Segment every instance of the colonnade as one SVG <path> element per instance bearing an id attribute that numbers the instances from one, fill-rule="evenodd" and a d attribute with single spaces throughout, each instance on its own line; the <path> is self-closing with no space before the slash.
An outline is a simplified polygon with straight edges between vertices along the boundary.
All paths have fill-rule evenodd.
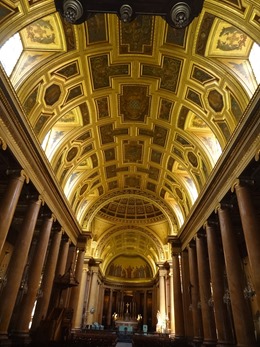
<path id="1" fill-rule="evenodd" d="M 7 186 L 2 191 L 0 206 L 0 254 L 1 258 L 0 289 L 0 345 L 9 344 L 10 336 L 12 340 L 29 340 L 34 331 L 38 333 L 41 325 L 51 314 L 53 309 L 60 307 L 63 315 L 65 310 L 73 312 L 72 325 L 76 325 L 80 288 L 78 284 L 81 280 L 86 244 L 88 236 L 84 235 L 79 236 L 75 245 L 72 242 L 41 197 L 30 183 L 29 179 L 23 170 L 15 170 L 6 174 L 5 181 Z M 78 312 L 78 316 L 82 316 L 82 312 Z"/>
<path id="2" fill-rule="evenodd" d="M 168 317 L 171 325 L 166 327 L 177 338 L 190 338 L 197 344 L 225 346 L 232 345 L 252 347 L 256 345 L 256 336 L 259 340 L 259 331 L 255 325 L 260 305 L 260 275 L 258 268 L 260 261 L 260 238 L 258 218 L 251 195 L 250 182 L 237 181 L 231 189 L 236 199 L 232 199 L 232 205 L 226 197 L 184 248 L 180 239 L 169 237 L 172 247 L 172 261 L 168 267 L 164 264 L 158 264 L 158 281 L 156 286 L 143 290 L 142 313 L 144 324 L 152 317 L 154 326 L 157 308 L 163 317 Z M 71 328 L 78 329 L 85 325 L 90 325 L 95 321 L 101 324 L 105 312 L 107 326 L 111 326 L 111 317 L 119 302 L 113 298 L 117 290 L 105 286 L 99 272 L 100 260 L 84 259 L 87 237 L 81 236 L 75 246 L 71 241 L 52 213 L 45 205 L 40 195 L 31 192 L 23 201 L 25 211 L 18 232 L 12 224 L 19 199 L 22 193 L 25 182 L 30 182 L 22 170 L 10 175 L 0 206 L 0 247 L 2 256 L 7 246 L 11 242 L 11 253 L 7 274 L 1 268 L 0 317 L 0 342 L 7 339 L 11 330 L 14 338 L 26 338 L 37 329 L 50 313 L 52 308 L 63 308 L 74 311 Z M 147 293 L 152 293 L 153 308 L 147 313 Z M 110 293 L 106 313 L 104 300 L 106 291 Z"/>
<path id="3" fill-rule="evenodd" d="M 174 299 L 175 321 L 174 333 L 177 338 L 188 337 L 199 344 L 207 345 L 227 346 L 232 345 L 248 347 L 256 346 L 259 339 L 259 327 L 260 289 L 259 285 L 260 245 L 260 238 L 258 217 L 259 213 L 255 208 L 249 182 L 239 180 L 232 188 L 233 195 L 232 204 L 228 202 L 227 195 L 201 228 L 188 243 L 184 248 L 179 239 L 172 237 L 172 251 L 174 275 Z"/>
<path id="4" fill-rule="evenodd" d="M 254 347 L 259 342 L 260 274 L 258 270 L 260 262 L 259 212 L 255 206 L 252 191 L 251 180 L 236 180 L 231 190 L 215 208 L 202 226 L 189 241 L 169 236 L 168 240 L 172 246 L 172 261 L 158 264 L 158 276 L 150 287 L 137 289 L 142 298 L 139 305 L 143 319 L 144 324 L 149 322 L 155 328 L 157 309 L 170 323 L 165 328 L 178 339 L 187 338 L 200 345 Z M 25 340 L 39 331 L 42 325 L 56 308 L 61 313 L 71 314 L 69 329 L 79 329 L 94 322 L 102 323 L 105 313 L 105 324 L 110 327 L 113 310 L 117 310 L 120 295 L 114 300 L 115 293 L 120 293 L 120 289 L 107 285 L 100 272 L 99 266 L 102 259 L 85 258 L 85 247 L 89 235 L 80 235 L 74 243 L 31 183 L 23 170 L 13 170 L 5 173 L 4 190 L 1 186 L 0 213 L 0 254 L 1 258 L 0 279 L 0 345 L 4 345 L 8 338 Z M 47 330 L 42 330 L 45 335 Z"/>

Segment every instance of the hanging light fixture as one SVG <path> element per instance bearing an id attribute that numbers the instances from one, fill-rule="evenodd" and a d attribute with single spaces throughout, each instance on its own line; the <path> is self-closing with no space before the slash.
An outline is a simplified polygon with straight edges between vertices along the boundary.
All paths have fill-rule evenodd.
<path id="1" fill-rule="evenodd" d="M 119 16 L 120 20 L 122 20 L 125 24 L 126 22 L 130 22 L 132 21 L 134 17 L 134 13 L 132 7 L 128 4 L 123 4 L 120 8 L 119 12 Z"/>
<path id="2" fill-rule="evenodd" d="M 98 13 L 106 13 L 117 14 L 120 20 L 125 23 L 130 22 L 139 15 L 149 15 L 160 16 L 165 19 L 170 26 L 179 29 L 183 28 L 189 25 L 195 17 L 199 15 L 203 6 L 204 0 L 185 0 L 181 1 L 175 0 L 150 0 L 146 1 L 142 0 L 104 0 L 100 1 L 96 0 L 54 0 L 57 11 L 69 22 L 73 24 L 80 24 L 87 20 L 94 15 Z"/>
<path id="3" fill-rule="evenodd" d="M 183 2 L 178 2 L 171 8 L 170 13 L 170 17 L 173 24 L 176 28 L 181 28 L 185 27 L 189 24 L 191 16 L 191 9 L 189 5 L 187 3 Z"/>

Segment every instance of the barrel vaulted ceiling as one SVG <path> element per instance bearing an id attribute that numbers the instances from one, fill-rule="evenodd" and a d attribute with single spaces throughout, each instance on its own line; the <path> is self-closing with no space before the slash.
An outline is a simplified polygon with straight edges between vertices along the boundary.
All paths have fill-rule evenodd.
<path id="1" fill-rule="evenodd" d="M 207 181 L 214 167 L 230 138 L 257 86 L 249 56 L 254 43 L 260 41 L 260 4 L 258 0 L 205 0 L 202 12 L 186 29 L 173 29 L 160 17 L 140 16 L 131 23 L 123 23 L 114 14 L 98 14 L 82 24 L 74 26 L 64 21 L 55 9 L 54 2 L 42 0 L 6 1 L 0 1 L 0 45 L 16 33 L 20 35 L 23 51 L 10 77 L 11 82 L 19 98 L 29 125 L 34 131 L 62 190 L 83 230 L 92 231 L 92 237 L 88 250 L 89 255 L 103 259 L 104 270 L 111 260 L 122 254 L 145 257 L 155 272 L 155 263 L 169 259 L 167 236 L 178 234 Z"/>

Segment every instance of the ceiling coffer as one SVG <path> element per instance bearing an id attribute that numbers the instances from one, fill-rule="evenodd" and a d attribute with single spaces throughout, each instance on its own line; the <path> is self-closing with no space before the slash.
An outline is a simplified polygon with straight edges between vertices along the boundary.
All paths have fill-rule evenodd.
<path id="1" fill-rule="evenodd" d="M 146 1 L 142 0 L 130 1 L 110 0 L 90 0 L 92 1 L 84 0 L 54 0 L 57 11 L 69 22 L 72 24 L 81 24 L 97 13 L 106 13 L 117 14 L 120 20 L 126 23 L 131 21 L 139 15 L 154 15 L 163 17 L 169 25 L 175 28 L 183 28 L 189 25 L 195 17 L 199 15 L 203 6 L 204 0 L 187 0 L 183 1 L 155 0 Z"/>

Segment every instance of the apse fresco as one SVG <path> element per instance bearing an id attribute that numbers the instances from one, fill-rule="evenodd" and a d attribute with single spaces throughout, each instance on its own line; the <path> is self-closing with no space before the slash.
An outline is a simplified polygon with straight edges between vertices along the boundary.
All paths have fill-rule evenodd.
<path id="1" fill-rule="evenodd" d="M 151 268 L 146 261 L 140 257 L 119 256 L 121 257 L 117 257 L 114 261 L 112 261 L 107 270 L 106 276 L 116 277 L 127 280 L 135 280 L 139 279 L 152 278 L 152 272 Z"/>

